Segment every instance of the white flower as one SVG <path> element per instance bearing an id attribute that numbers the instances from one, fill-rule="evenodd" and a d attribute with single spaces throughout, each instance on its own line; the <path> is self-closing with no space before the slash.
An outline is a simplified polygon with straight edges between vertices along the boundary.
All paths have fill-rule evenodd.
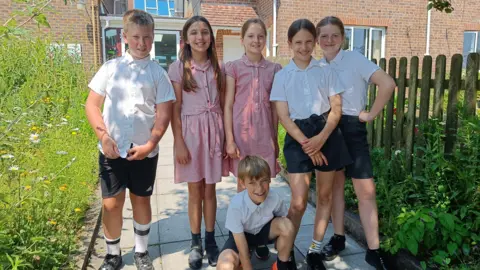
<path id="1" fill-rule="evenodd" d="M 400 154 L 401 154 L 401 150 L 397 150 L 394 152 L 395 156 L 396 156 Z"/>
<path id="2" fill-rule="evenodd" d="M 1 156 L 3 159 L 11 159 L 15 157 L 11 154 L 5 154 Z"/>
<path id="3" fill-rule="evenodd" d="M 69 153 L 65 151 L 57 151 L 56 154 L 61 155 L 66 155 Z"/>
<path id="4" fill-rule="evenodd" d="M 9 167 L 9 171 L 18 171 L 19 170 L 19 166 L 14 165 L 14 166 Z"/>
<path id="5" fill-rule="evenodd" d="M 60 119 L 64 122 L 68 122 L 69 121 L 65 118 L 62 118 Z"/>
<path id="6" fill-rule="evenodd" d="M 40 141 L 39 134 L 35 133 L 36 134 L 31 134 L 29 140 L 33 143 L 39 143 Z"/>
<path id="7" fill-rule="evenodd" d="M 73 131 L 79 131 L 79 128 L 75 128 L 73 129 L 71 130 Z"/>
<path id="8" fill-rule="evenodd" d="M 5 120 L 6 123 L 12 123 L 12 120 Z"/>
<path id="9" fill-rule="evenodd" d="M 52 126 L 52 124 L 47 123 L 43 123 L 46 127 L 51 128 Z"/>

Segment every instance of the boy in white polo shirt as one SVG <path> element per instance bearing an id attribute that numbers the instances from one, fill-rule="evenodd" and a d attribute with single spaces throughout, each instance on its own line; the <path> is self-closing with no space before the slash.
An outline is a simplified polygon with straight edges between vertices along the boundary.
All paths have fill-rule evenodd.
<path id="1" fill-rule="evenodd" d="M 123 18 L 124 28 L 123 36 L 130 49 L 124 56 L 105 62 L 89 84 L 90 92 L 85 106 L 87 117 L 99 140 L 99 171 L 103 201 L 103 213 L 102 217 L 105 240 L 107 245 L 107 254 L 100 270 L 115 270 L 121 267 L 120 237 L 122 228 L 122 211 L 125 198 L 125 188 L 129 189 L 133 212 L 133 220 L 135 243 L 134 259 L 137 269 L 147 270 L 154 269 L 147 249 L 151 218 L 150 197 L 153 191 L 159 150 L 158 143 L 168 127 L 172 110 L 172 103 L 175 99 L 174 90 L 166 72 L 157 62 L 151 60 L 149 54 L 152 48 L 154 33 L 154 21 L 151 15 L 142 10 L 131 10 L 126 12 Z"/>
<path id="2" fill-rule="evenodd" d="M 295 261 L 291 255 L 295 236 L 295 230 L 291 221 L 286 217 L 288 210 L 281 197 L 269 188 L 270 182 L 270 168 L 267 162 L 259 156 L 247 156 L 238 164 L 238 180 L 246 189 L 233 197 L 227 210 L 226 223 L 226 228 L 230 231 L 229 236 L 218 259 L 217 268 L 221 270 L 231 269 L 235 269 L 241 264 L 243 270 L 253 269 L 250 260 L 250 247 L 270 244 L 276 242 L 276 247 L 278 251 L 278 257 L 272 268 L 282 270 L 297 270 Z"/>

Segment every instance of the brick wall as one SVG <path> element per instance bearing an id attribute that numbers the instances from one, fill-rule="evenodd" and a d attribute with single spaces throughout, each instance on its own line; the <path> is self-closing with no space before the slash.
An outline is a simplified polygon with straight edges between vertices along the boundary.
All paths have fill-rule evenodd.
<path id="1" fill-rule="evenodd" d="M 202 3 L 219 4 L 240 4 L 247 5 L 256 6 L 257 2 L 257 0 L 202 0 Z"/>
<path id="2" fill-rule="evenodd" d="M 239 36 L 240 34 L 241 33 L 237 31 L 233 31 L 229 29 L 218 29 L 216 35 L 215 39 L 215 43 L 217 54 L 217 58 L 221 61 L 223 61 L 223 37 L 224 35 L 235 36 Z"/>
<path id="3" fill-rule="evenodd" d="M 51 34 L 53 42 L 68 44 L 81 44 L 82 61 L 87 71 L 92 71 L 94 62 L 92 26 L 90 16 L 92 16 L 90 6 L 90 1 L 86 1 L 85 9 L 77 9 L 76 3 L 68 1 L 66 6 L 63 1 L 52 1 L 50 5 L 50 9 L 45 12 L 46 16 L 51 28 L 42 27 L 38 28 L 34 20 L 26 25 L 34 34 L 43 36 Z M 24 9 L 22 5 L 14 4 L 9 0 L 0 0 L 0 18 L 4 21 L 10 18 L 11 11 Z M 100 60 L 101 56 L 100 44 L 96 48 Z"/>

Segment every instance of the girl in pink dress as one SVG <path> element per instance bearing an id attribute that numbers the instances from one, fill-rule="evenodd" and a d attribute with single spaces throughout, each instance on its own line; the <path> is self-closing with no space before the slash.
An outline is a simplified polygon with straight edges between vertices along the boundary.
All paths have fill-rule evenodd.
<path id="1" fill-rule="evenodd" d="M 226 150 L 230 160 L 229 169 L 236 177 L 238 164 L 242 157 L 249 155 L 259 155 L 267 161 L 271 169 L 271 177 L 275 178 L 280 169 L 278 162 L 278 146 L 277 137 L 278 119 L 274 106 L 271 106 L 270 97 L 271 88 L 275 73 L 281 69 L 281 65 L 264 59 L 262 52 L 265 47 L 267 31 L 264 22 L 256 18 L 247 20 L 242 26 L 241 35 L 241 40 L 246 52 L 240 59 L 227 63 L 225 67 L 226 78 L 226 95 L 224 115 L 226 142 Z M 237 192 L 244 189 L 237 181 Z"/>
<path id="2" fill-rule="evenodd" d="M 201 226 L 202 212 L 205 220 L 205 248 L 210 266 L 215 266 L 219 252 L 214 236 L 214 230 L 217 204 L 216 197 L 216 183 L 221 181 L 222 174 L 224 133 L 222 107 L 221 103 L 225 79 L 217 58 L 213 32 L 209 23 L 204 17 L 194 16 L 185 23 L 182 33 L 185 44 L 180 53 L 180 59 L 169 66 L 169 75 L 174 87 L 176 96 L 172 120 L 172 127 L 174 136 L 175 178 L 175 183 L 188 182 L 188 213 L 192 236 L 192 243 L 189 258 L 189 266 L 193 269 L 200 269 L 202 264 L 203 250 L 201 239 Z"/>

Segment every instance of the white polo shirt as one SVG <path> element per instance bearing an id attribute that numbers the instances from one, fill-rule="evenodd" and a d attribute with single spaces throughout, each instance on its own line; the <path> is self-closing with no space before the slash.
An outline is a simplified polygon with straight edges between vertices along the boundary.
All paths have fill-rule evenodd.
<path id="1" fill-rule="evenodd" d="M 358 52 L 354 51 L 348 51 L 340 50 L 336 57 L 329 64 L 325 58 L 320 59 L 320 63 L 327 65 L 335 72 L 337 73 L 340 82 L 345 90 L 342 94 L 342 113 L 345 115 L 349 115 L 358 116 L 361 111 L 365 110 L 367 102 L 367 92 L 370 79 L 374 72 L 375 72 L 381 68 L 376 65 Z"/>
<path id="2" fill-rule="evenodd" d="M 161 103 L 171 101 L 175 101 L 175 95 L 174 90 L 166 71 L 156 62 L 150 60 L 150 56 L 139 60 L 134 60 L 132 56 L 127 52 L 124 56 L 113 59 L 104 63 L 88 85 L 91 90 L 105 97 L 104 105 L 102 114 L 108 133 L 114 140 L 117 143 L 121 158 L 126 158 L 128 150 L 132 143 L 134 146 L 146 144 L 150 138 L 155 119 L 155 105 Z M 153 157 L 158 154 L 159 149 L 157 144 L 155 149 L 150 153 L 148 157 Z M 98 145 L 99 150 L 103 153 L 100 141 Z"/>
<path id="3" fill-rule="evenodd" d="M 281 70 L 275 74 L 274 80 L 270 97 L 270 101 L 284 101 L 288 102 L 289 114 L 291 119 L 308 119 L 312 114 L 321 115 L 330 110 L 329 97 L 344 92 L 338 81 L 336 74 L 329 69 L 327 65 L 321 64 L 316 60 L 312 58 L 310 64 L 304 69 L 299 69 L 293 60 Z"/>
<path id="4" fill-rule="evenodd" d="M 264 226 L 275 217 L 283 217 L 288 214 L 288 210 L 282 199 L 277 193 L 270 189 L 266 199 L 259 205 L 255 204 L 249 197 L 247 190 L 245 190 L 235 195 L 231 200 L 227 211 L 225 227 L 232 233 L 241 233 L 246 232 L 254 235 L 259 233 Z"/>

